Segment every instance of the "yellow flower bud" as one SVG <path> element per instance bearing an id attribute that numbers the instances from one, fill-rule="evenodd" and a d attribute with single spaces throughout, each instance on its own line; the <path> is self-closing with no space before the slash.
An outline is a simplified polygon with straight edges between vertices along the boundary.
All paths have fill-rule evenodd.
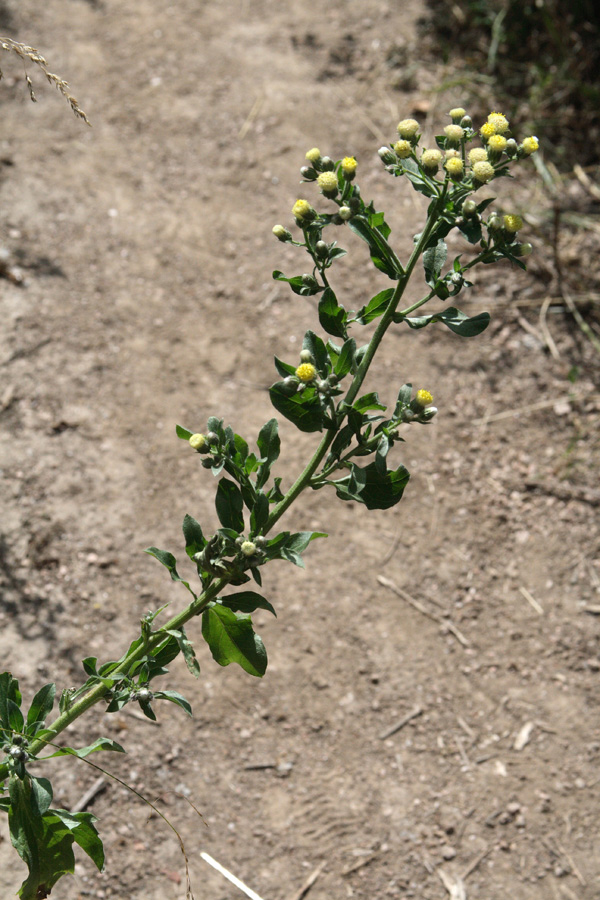
<path id="1" fill-rule="evenodd" d="M 458 107 L 450 110 L 449 113 L 450 117 L 454 120 L 459 120 L 463 118 L 466 114 L 465 108 Z"/>
<path id="2" fill-rule="evenodd" d="M 445 127 L 444 131 L 448 140 L 451 144 L 458 145 L 458 144 L 464 136 L 464 130 L 460 125 L 456 124 L 452 124 Z"/>
<path id="3" fill-rule="evenodd" d="M 469 151 L 469 160 L 472 165 L 478 162 L 488 161 L 488 156 L 486 148 L 480 148 L 476 147 Z"/>
<path id="4" fill-rule="evenodd" d="M 462 160 L 458 157 L 453 157 L 446 160 L 445 164 L 445 168 L 449 176 L 454 179 L 458 179 L 462 178 L 464 168 Z"/>
<path id="5" fill-rule="evenodd" d="M 433 403 L 433 395 L 427 390 L 422 389 L 417 391 L 415 398 L 416 403 L 420 406 L 424 408 L 429 405 Z"/>
<path id="6" fill-rule="evenodd" d="M 525 155 L 529 156 L 535 152 L 539 149 L 539 142 L 536 136 L 529 136 L 524 139 L 521 145 L 522 150 Z"/>
<path id="7" fill-rule="evenodd" d="M 309 162 L 314 163 L 318 162 L 321 158 L 321 154 L 319 148 L 312 148 L 306 153 L 305 157 Z"/>
<path id="8" fill-rule="evenodd" d="M 316 217 L 316 213 L 312 206 L 305 199 L 298 199 L 295 203 L 292 209 L 292 212 L 295 218 L 301 222 L 309 222 Z"/>
<path id="9" fill-rule="evenodd" d="M 204 435 L 200 433 L 196 433 L 190 436 L 188 441 L 191 447 L 196 450 L 200 451 L 206 447 L 207 441 Z"/>
<path id="10" fill-rule="evenodd" d="M 441 151 L 434 149 L 429 150 L 424 150 L 424 151 L 421 157 L 421 164 L 429 174 L 434 174 L 437 172 L 442 156 Z"/>
<path id="11" fill-rule="evenodd" d="M 398 123 L 397 130 L 400 138 L 414 142 L 419 132 L 420 125 L 416 120 L 408 118 L 403 120 Z"/>
<path id="12" fill-rule="evenodd" d="M 244 541 L 241 545 L 240 549 L 242 553 L 246 557 L 250 557 L 256 554 L 256 545 L 251 541 Z"/>
<path id="13" fill-rule="evenodd" d="M 494 177 L 494 168 L 489 162 L 479 161 L 472 166 L 472 171 L 475 178 L 482 183 L 487 183 Z"/>
<path id="14" fill-rule="evenodd" d="M 501 113 L 497 112 L 493 112 L 488 115 L 488 124 L 492 126 L 495 134 L 504 134 L 509 128 L 509 123 L 506 117 Z"/>
<path id="15" fill-rule="evenodd" d="M 327 171 L 320 174 L 317 179 L 319 186 L 326 197 L 334 197 L 338 191 L 338 183 L 336 173 L 329 171 Z"/>
<path id="16" fill-rule="evenodd" d="M 353 157 L 344 157 L 341 162 L 341 166 L 343 174 L 347 180 L 352 180 L 355 175 L 357 167 L 357 160 Z"/>
<path id="17" fill-rule="evenodd" d="M 273 227 L 272 232 L 278 239 L 283 242 L 289 242 L 292 238 L 292 234 L 283 226 L 278 224 Z"/>
<path id="18" fill-rule="evenodd" d="M 492 123 L 486 122 L 480 129 L 480 133 L 483 140 L 486 141 L 494 134 L 496 133 L 496 129 Z"/>
<path id="19" fill-rule="evenodd" d="M 302 364 L 296 369 L 295 373 L 296 377 L 303 383 L 307 384 L 313 381 L 317 376 L 317 371 L 314 365 L 307 362 Z"/>
<path id="20" fill-rule="evenodd" d="M 488 144 L 488 149 L 494 153 L 501 154 L 505 150 L 507 143 L 507 139 L 500 134 L 495 134 L 489 137 Z"/>
<path id="21" fill-rule="evenodd" d="M 412 147 L 411 143 L 407 140 L 400 140 L 393 145 L 394 151 L 398 157 L 398 158 L 403 159 L 410 157 L 412 152 Z"/>
<path id="22" fill-rule="evenodd" d="M 523 221 L 521 217 L 517 215 L 512 214 L 508 214 L 503 216 L 503 222 L 504 228 L 508 233 L 513 234 L 517 233 L 523 226 Z"/>

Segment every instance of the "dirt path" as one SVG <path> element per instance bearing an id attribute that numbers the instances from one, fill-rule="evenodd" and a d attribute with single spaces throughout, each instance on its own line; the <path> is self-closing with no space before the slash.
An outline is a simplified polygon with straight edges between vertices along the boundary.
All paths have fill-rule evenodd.
<path id="1" fill-rule="evenodd" d="M 461 342 L 447 332 L 393 334 L 372 379 L 390 385 L 388 401 L 405 379 L 432 389 L 441 412 L 433 427 L 408 432 L 403 459 L 414 476 L 400 507 L 372 515 L 318 493 L 302 502 L 289 525 L 330 532 L 307 556 L 307 572 L 274 566 L 265 587 L 280 617 L 255 616 L 271 658 L 264 681 L 216 666 L 203 651 L 200 683 L 175 663 L 171 682 L 193 702 L 194 720 L 162 708 L 158 727 L 125 714 L 79 725 L 73 741 L 105 734 L 126 744 L 128 757 L 104 762 L 150 798 L 158 797 L 187 844 L 197 900 L 241 897 L 197 857 L 205 849 L 268 900 L 292 899 L 310 873 L 325 864 L 308 896 L 313 900 L 351 897 L 444 898 L 462 874 L 469 899 L 594 900 L 600 889 L 598 677 L 600 647 L 598 498 L 591 436 L 600 408 L 586 359 L 565 327 L 555 333 L 563 357 L 553 362 L 508 304 L 533 279 L 504 270 L 489 277 L 468 308 L 496 310 L 493 325 L 479 341 Z M 208 525 L 214 520 L 212 480 L 174 437 L 175 421 L 198 430 L 214 412 L 251 439 L 271 413 L 265 389 L 273 379 L 271 356 L 295 356 L 303 331 L 317 324 L 311 305 L 270 280 L 272 268 L 294 271 L 301 258 L 272 239 L 271 225 L 289 221 L 305 149 L 358 156 L 363 189 L 385 205 L 406 249 L 419 225 L 420 206 L 399 183 L 393 196 L 375 150 L 392 137 L 397 118 L 426 108 L 441 117 L 461 96 L 425 94 L 436 76 L 432 65 L 413 71 L 417 2 L 406 9 L 376 0 L 306 5 L 266 2 L 59 0 L 47 5 L 15 0 L 12 35 L 40 47 L 53 70 L 68 78 L 95 127 L 89 131 L 36 79 L 41 103 L 30 105 L 18 70 L 4 63 L 0 239 L 18 258 L 27 286 L 0 281 L 0 462 L 3 515 L 0 530 L 0 659 L 28 692 L 43 679 L 77 684 L 82 656 L 120 654 L 140 615 L 170 599 L 175 608 L 185 600 L 142 549 L 152 543 L 181 555 L 180 524 L 186 511 Z M 159 900 L 185 896 L 177 840 L 126 791 L 112 783 L 92 804 L 106 842 L 109 870 L 100 877 L 84 862 L 56 896 Z M 338 270 L 350 307 L 381 290 L 381 280 L 358 264 L 363 248 L 344 237 L 353 254 Z M 56 801 L 67 808 L 79 799 L 98 773 L 68 765 Z M 294 475 L 313 442 L 282 424 L 286 479 Z M 8 898 L 20 875 L 3 824 L 0 834 L 0 895 Z M 442 627 L 376 579 L 380 574 L 445 622 Z M 420 712 L 389 738 L 390 728 L 417 708 Z M 581 372 L 574 387 L 565 375 L 576 362 Z M 203 813 L 202 822 L 181 794 Z"/>

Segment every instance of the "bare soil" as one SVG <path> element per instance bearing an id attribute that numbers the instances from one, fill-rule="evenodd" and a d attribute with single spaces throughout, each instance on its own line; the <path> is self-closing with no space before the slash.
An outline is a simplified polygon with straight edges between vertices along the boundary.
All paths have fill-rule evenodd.
<path id="1" fill-rule="evenodd" d="M 160 806 L 179 831 L 187 849 L 196 900 L 232 900 L 243 895 L 198 857 L 205 849 L 267 900 L 292 900 L 316 869 L 309 900 L 360 898 L 591 900 L 600 896 L 599 761 L 600 598 L 597 356 L 567 315 L 552 306 L 547 319 L 559 356 L 548 354 L 538 325 L 541 302 L 552 290 L 551 252 L 538 243 L 538 254 L 527 275 L 506 267 L 484 272 L 462 309 L 491 311 L 494 323 L 480 339 L 461 340 L 446 330 L 392 333 L 375 366 L 372 383 L 390 403 L 403 380 L 432 390 L 440 413 L 431 428 L 408 428 L 400 456 L 413 475 L 401 505 L 382 514 L 340 502 L 324 491 L 303 498 L 287 517 L 287 528 L 326 530 L 330 538 L 311 545 L 305 572 L 280 564 L 266 573 L 266 593 L 279 613 L 254 616 L 271 658 L 263 681 L 216 665 L 198 641 L 203 676 L 196 683 L 176 660 L 168 680 L 193 702 L 194 719 L 165 703 L 157 726 L 130 713 L 81 719 L 69 740 L 75 745 L 105 734 L 126 745 L 128 756 L 96 759 Z M 3 59 L 0 239 L 25 281 L 0 280 L 1 669 L 11 669 L 28 695 L 45 680 L 57 680 L 60 689 L 80 682 L 82 657 L 116 658 L 134 637 L 141 614 L 166 602 L 179 609 L 185 594 L 142 549 L 153 544 L 183 555 L 180 522 L 190 512 L 209 530 L 216 526 L 213 478 L 173 432 L 176 421 L 196 431 L 215 413 L 251 440 L 272 412 L 266 390 L 273 379 L 272 355 L 295 360 L 304 330 L 318 327 L 312 303 L 270 279 L 274 267 L 293 274 L 305 270 L 301 254 L 273 240 L 272 224 L 289 224 L 305 150 L 315 145 L 330 156 L 357 155 L 363 191 L 386 209 L 404 254 L 421 223 L 422 199 L 386 175 L 376 154 L 402 116 L 420 115 L 428 139 L 461 98 L 460 87 L 436 94 L 431 89 L 449 70 L 422 58 L 416 28 L 420 3 L 336 0 L 324 3 L 115 0 L 4 3 L 10 35 L 40 48 L 53 70 L 68 79 L 94 127 L 88 130 L 32 69 L 38 104 L 30 104 L 18 60 Z M 85 861 L 53 891 L 57 898 L 183 899 L 184 863 L 175 835 L 121 784 L 112 781 L 90 804 L 106 842 L 108 868 L 101 876 Z M 348 231 L 338 239 L 352 252 L 336 270 L 340 296 L 354 309 L 386 285 Z M 56 762 L 56 803 L 70 808 L 99 776 L 84 763 Z M 283 422 L 282 476 L 288 485 L 315 443 Z M 3 822 L 0 840 L 0 897 L 12 897 L 23 875 Z M 532 165 L 521 182 L 500 187 L 507 209 L 531 203 Z M 575 249 L 568 273 L 576 277 L 582 260 Z M 546 212 L 526 207 L 539 223 Z"/>

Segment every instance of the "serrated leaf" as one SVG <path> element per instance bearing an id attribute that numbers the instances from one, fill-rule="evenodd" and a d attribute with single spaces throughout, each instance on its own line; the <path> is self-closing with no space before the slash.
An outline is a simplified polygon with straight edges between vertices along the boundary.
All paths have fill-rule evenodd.
<path id="1" fill-rule="evenodd" d="M 233 529 L 237 534 L 244 532 L 243 504 L 243 499 L 242 494 L 238 486 L 233 482 L 226 478 L 222 478 L 219 482 L 216 494 L 215 501 L 217 514 L 221 523 L 224 527 Z"/>
<path id="2" fill-rule="evenodd" d="M 240 612 L 247 614 L 252 612 L 259 608 L 267 610 L 276 616 L 275 610 L 271 603 L 259 594 L 253 591 L 244 591 L 219 599 L 222 605 L 236 612 Z"/>
<path id="3" fill-rule="evenodd" d="M 322 327 L 327 333 L 337 337 L 346 338 L 347 334 L 345 325 L 347 317 L 346 310 L 338 302 L 334 292 L 330 287 L 326 287 L 319 300 L 318 309 L 319 320 Z"/>
<path id="4" fill-rule="evenodd" d="M 193 432 L 190 431 L 179 425 L 176 425 L 176 434 L 180 439 L 187 440 L 192 436 Z"/>
<path id="5" fill-rule="evenodd" d="M 202 633 L 216 662 L 225 667 L 234 661 L 250 674 L 259 677 L 265 674 L 267 663 L 267 655 L 262 640 L 253 630 L 250 617 L 239 614 L 221 605 L 216 605 L 205 610 L 202 614 Z"/>

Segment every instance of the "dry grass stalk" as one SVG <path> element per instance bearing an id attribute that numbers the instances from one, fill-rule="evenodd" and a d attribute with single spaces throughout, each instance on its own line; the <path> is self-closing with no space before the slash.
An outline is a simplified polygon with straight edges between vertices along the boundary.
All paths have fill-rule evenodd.
<path id="1" fill-rule="evenodd" d="M 9 52 L 13 52 L 26 64 L 27 60 L 38 66 L 43 72 L 50 84 L 53 84 L 68 102 L 74 114 L 91 127 L 91 124 L 85 113 L 80 107 L 75 97 L 70 94 L 68 83 L 55 74 L 49 71 L 45 58 L 34 48 L 6 37 L 0 37 L 0 49 Z M 26 73 L 25 78 L 32 102 L 37 102 L 31 79 Z M 0 79 L 3 74 L 0 68 Z"/>

